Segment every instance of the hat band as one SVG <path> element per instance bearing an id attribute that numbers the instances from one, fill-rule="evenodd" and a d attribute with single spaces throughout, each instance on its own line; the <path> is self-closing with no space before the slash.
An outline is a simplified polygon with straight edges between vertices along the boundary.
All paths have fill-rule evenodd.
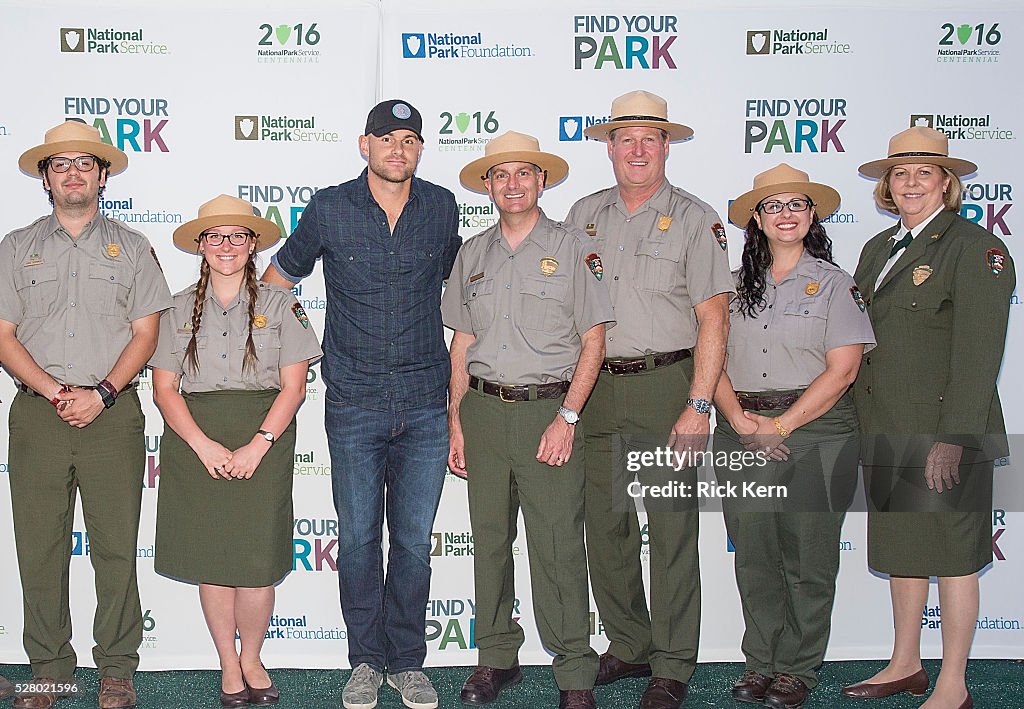
<path id="1" fill-rule="evenodd" d="M 611 118 L 611 122 L 634 121 L 653 121 L 668 122 L 667 118 L 657 116 L 645 115 L 629 115 L 625 116 L 619 116 Z"/>
<path id="2" fill-rule="evenodd" d="M 946 158 L 950 157 L 946 154 L 930 152 L 902 152 L 889 155 L 890 159 L 894 158 L 909 157 L 939 157 Z"/>

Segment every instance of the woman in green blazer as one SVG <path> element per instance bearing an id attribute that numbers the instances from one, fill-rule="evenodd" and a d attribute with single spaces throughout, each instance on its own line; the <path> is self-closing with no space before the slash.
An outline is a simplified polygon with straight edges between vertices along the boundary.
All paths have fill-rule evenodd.
<path id="1" fill-rule="evenodd" d="M 1014 266 L 1003 243 L 989 232 L 959 216 L 962 186 L 959 177 L 977 171 L 973 162 L 949 157 L 947 135 L 926 127 L 913 127 L 891 138 L 888 157 L 861 165 L 860 173 L 879 180 L 874 197 L 879 208 L 898 215 L 901 222 L 873 237 L 862 250 L 855 277 L 878 341 L 877 349 L 865 356 L 853 392 L 862 431 L 862 455 L 869 506 L 868 561 L 871 568 L 889 575 L 895 627 L 894 651 L 887 667 L 868 680 L 842 689 L 848 697 L 877 698 L 905 691 L 922 696 L 930 684 L 920 660 L 921 617 L 929 592 L 929 577 L 937 575 L 942 616 L 943 663 L 933 692 L 923 708 L 973 707 L 964 677 L 979 607 L 979 571 L 991 562 L 992 461 L 1009 453 L 996 383 L 1004 348 L 1010 299 L 1015 283 Z"/>

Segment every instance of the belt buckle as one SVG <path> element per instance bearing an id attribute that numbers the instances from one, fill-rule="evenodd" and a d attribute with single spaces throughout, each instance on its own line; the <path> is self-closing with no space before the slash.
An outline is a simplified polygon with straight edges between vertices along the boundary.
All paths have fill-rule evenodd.
<path id="1" fill-rule="evenodd" d="M 498 394 L 500 400 L 505 403 L 516 403 L 517 399 L 511 399 L 505 398 L 504 392 L 506 388 L 504 385 L 499 385 L 499 389 Z"/>
<path id="2" fill-rule="evenodd" d="M 610 360 L 608 363 L 608 372 L 613 376 L 624 376 L 629 373 L 624 369 L 617 371 L 613 370 L 618 366 L 626 367 L 626 362 L 623 360 Z"/>

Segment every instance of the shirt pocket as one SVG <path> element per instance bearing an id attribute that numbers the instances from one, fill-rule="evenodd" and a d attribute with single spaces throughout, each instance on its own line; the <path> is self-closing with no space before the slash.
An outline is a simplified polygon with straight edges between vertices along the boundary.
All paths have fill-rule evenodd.
<path id="1" fill-rule="evenodd" d="M 637 290 L 655 292 L 668 292 L 678 285 L 681 277 L 680 261 L 682 252 L 682 241 L 668 238 L 664 237 L 642 239 L 638 242 L 635 253 L 635 262 L 634 283 Z"/>
<path id="2" fill-rule="evenodd" d="M 279 368 L 281 352 L 281 343 L 280 332 L 276 329 L 253 329 L 252 337 L 257 359 L 255 369 L 258 385 L 265 388 L 279 388 Z M 248 337 L 242 337 L 239 347 L 242 351 L 241 358 L 246 379 L 249 375 L 250 370 L 244 369 L 244 358 Z"/>
<path id="3" fill-rule="evenodd" d="M 323 270 L 325 279 L 334 287 L 348 295 L 354 296 L 379 293 L 387 286 L 396 285 L 400 275 L 392 263 L 388 263 L 386 259 L 390 258 L 395 259 L 399 256 L 386 256 L 367 248 L 345 247 L 339 251 L 337 258 L 338 267 L 335 269 L 326 264 Z"/>
<path id="4" fill-rule="evenodd" d="M 567 283 L 560 281 L 528 278 L 522 280 L 520 289 L 521 297 L 521 310 L 519 323 L 524 329 L 551 331 L 557 329 L 568 290 Z"/>
<path id="5" fill-rule="evenodd" d="M 88 274 L 83 291 L 86 307 L 92 314 L 126 318 L 128 297 L 132 281 L 130 270 L 113 263 L 95 261 L 89 264 Z"/>
<path id="6" fill-rule="evenodd" d="M 795 348 L 819 351 L 824 351 L 825 343 L 825 336 L 828 302 L 824 297 L 793 302 L 785 306 L 783 312 L 783 337 Z"/>
<path id="7" fill-rule="evenodd" d="M 470 312 L 472 329 L 476 332 L 488 329 L 493 322 L 496 296 L 494 292 L 494 278 L 485 278 L 466 286 L 466 305 Z"/>
<path id="8" fill-rule="evenodd" d="M 181 371 L 195 374 L 186 357 L 187 349 L 192 338 L 191 333 L 176 333 L 174 341 L 174 356 L 181 361 Z M 204 353 L 207 347 L 207 335 L 196 335 L 196 350 L 197 358 L 201 368 L 204 360 Z"/>
<path id="9" fill-rule="evenodd" d="M 56 264 L 46 264 L 37 266 L 24 267 L 14 272 L 15 287 L 21 300 L 25 318 L 33 318 L 46 316 L 53 311 L 57 298 L 58 292 L 57 269 Z"/>

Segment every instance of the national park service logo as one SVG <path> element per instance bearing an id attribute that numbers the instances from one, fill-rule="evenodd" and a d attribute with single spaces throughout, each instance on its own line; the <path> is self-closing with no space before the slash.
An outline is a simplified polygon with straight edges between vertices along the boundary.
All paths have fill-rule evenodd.
<path id="1" fill-rule="evenodd" d="M 855 285 L 850 288 L 850 292 L 853 299 L 858 308 L 863 312 L 866 310 L 866 304 L 862 294 L 858 287 Z"/>
<path id="2" fill-rule="evenodd" d="M 726 230 L 721 223 L 715 222 L 711 228 L 716 240 L 722 249 L 723 250 L 727 250 L 728 246 Z"/>
<path id="3" fill-rule="evenodd" d="M 991 248 L 986 253 L 987 264 L 996 278 L 1000 276 L 1005 267 L 1005 255 L 999 248 Z"/>
<path id="4" fill-rule="evenodd" d="M 294 303 L 291 309 L 296 318 L 305 329 L 309 329 L 309 319 L 302 306 L 298 303 Z"/>
<path id="5" fill-rule="evenodd" d="M 590 270 L 598 280 L 601 280 L 603 276 L 603 264 L 600 255 L 596 253 L 592 253 L 585 257 L 585 262 Z"/>

